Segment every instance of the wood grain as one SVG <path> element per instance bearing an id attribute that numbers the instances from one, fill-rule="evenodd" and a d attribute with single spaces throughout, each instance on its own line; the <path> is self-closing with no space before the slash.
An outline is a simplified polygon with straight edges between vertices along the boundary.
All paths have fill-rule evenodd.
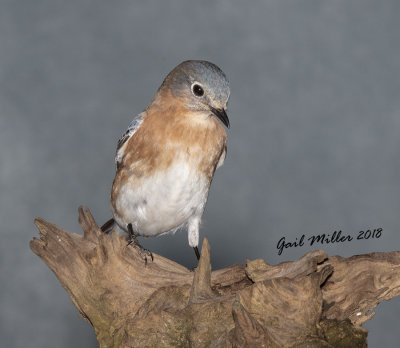
<path id="1" fill-rule="evenodd" d="M 360 326 L 374 315 L 373 310 L 379 302 L 398 296 L 400 291 L 400 252 L 375 253 L 344 258 L 338 256 L 330 257 L 323 251 L 309 252 L 297 261 L 269 265 L 263 260 L 247 260 L 246 265 L 236 265 L 220 270 L 212 271 L 210 261 L 210 249 L 208 241 L 204 239 L 199 265 L 194 272 L 159 255 L 154 254 L 154 261 L 145 264 L 134 248 L 127 245 L 125 238 L 114 233 L 103 235 L 89 210 L 79 208 L 79 221 L 83 230 L 83 235 L 68 232 L 40 218 L 35 220 L 41 238 L 34 238 L 30 244 L 32 251 L 42 259 L 55 274 L 82 316 L 93 325 L 100 347 L 367 347 L 367 331 Z"/>

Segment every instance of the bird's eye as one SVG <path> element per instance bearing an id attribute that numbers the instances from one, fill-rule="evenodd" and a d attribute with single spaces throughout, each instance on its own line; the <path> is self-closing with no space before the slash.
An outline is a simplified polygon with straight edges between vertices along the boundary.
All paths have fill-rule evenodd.
<path id="1" fill-rule="evenodd" d="M 200 85 L 195 83 L 195 84 L 192 85 L 192 91 L 195 96 L 200 97 L 204 95 L 204 90 Z"/>

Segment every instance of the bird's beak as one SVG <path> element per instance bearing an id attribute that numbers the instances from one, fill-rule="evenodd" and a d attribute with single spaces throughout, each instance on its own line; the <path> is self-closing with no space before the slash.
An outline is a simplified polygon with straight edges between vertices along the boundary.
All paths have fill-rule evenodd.
<path id="1" fill-rule="evenodd" d="M 224 108 L 220 109 L 212 108 L 211 106 L 211 110 L 214 115 L 218 117 L 227 128 L 230 128 L 230 124 L 229 119 Z"/>

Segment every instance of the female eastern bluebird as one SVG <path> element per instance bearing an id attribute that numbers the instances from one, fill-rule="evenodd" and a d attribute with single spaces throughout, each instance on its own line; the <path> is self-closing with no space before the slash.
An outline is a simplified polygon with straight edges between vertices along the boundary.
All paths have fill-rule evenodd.
<path id="1" fill-rule="evenodd" d="M 189 244 L 193 247 L 198 258 L 199 226 L 207 199 L 210 186 L 215 170 L 223 163 L 226 153 L 226 133 L 217 118 L 229 129 L 229 121 L 226 110 L 230 92 L 228 80 L 220 68 L 210 62 L 197 60 L 190 60 L 181 63 L 168 74 L 147 108 L 134 119 L 118 142 L 115 160 L 117 168 L 111 191 L 111 202 L 113 217 L 101 227 L 106 232 L 111 230 L 115 224 L 121 229 L 129 234 L 129 243 L 138 248 L 146 263 L 148 255 L 153 259 L 151 252 L 141 247 L 136 238 L 138 235 L 147 237 L 176 232 L 180 227 L 187 227 Z"/>

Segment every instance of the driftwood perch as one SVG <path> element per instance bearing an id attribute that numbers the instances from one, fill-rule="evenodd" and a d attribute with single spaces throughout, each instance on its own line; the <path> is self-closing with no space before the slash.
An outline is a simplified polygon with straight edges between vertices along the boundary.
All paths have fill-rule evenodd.
<path id="1" fill-rule="evenodd" d="M 205 238 L 199 264 L 195 272 L 154 253 L 154 260 L 146 265 L 133 247 L 128 247 L 125 238 L 114 233 L 107 235 L 102 233 L 88 209 L 79 208 L 79 218 L 84 234 L 70 233 L 40 218 L 34 221 L 40 232 L 40 239 L 34 238 L 30 244 L 31 249 L 45 262 L 56 275 L 83 317 L 93 325 L 100 347 L 353 347 L 366 347 L 367 331 L 360 326 L 374 315 L 373 310 L 379 302 L 398 296 L 400 292 L 400 252 L 375 253 L 344 258 L 336 256 L 328 258 L 324 251 L 310 252 L 295 262 L 288 262 L 273 266 L 260 259 L 211 272 L 209 242 Z"/>

